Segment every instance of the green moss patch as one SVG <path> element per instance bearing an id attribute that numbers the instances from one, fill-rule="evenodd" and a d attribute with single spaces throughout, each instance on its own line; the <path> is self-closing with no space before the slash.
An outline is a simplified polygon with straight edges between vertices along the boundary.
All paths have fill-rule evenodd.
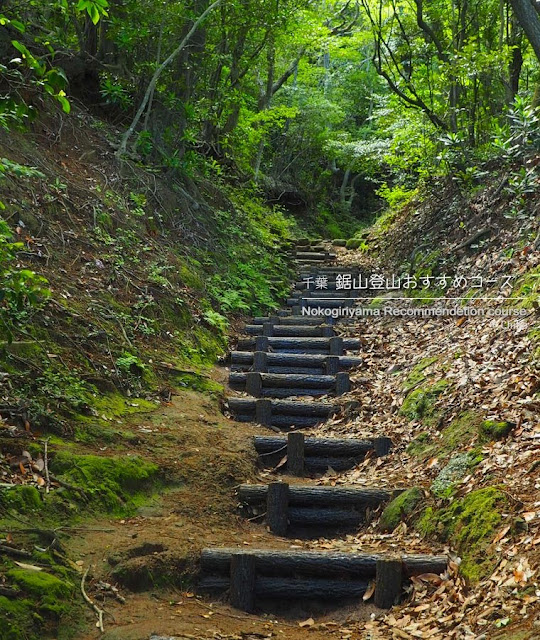
<path id="1" fill-rule="evenodd" d="M 40 493 L 36 487 L 27 485 L 14 485 L 0 489 L 0 506 L 6 509 L 15 511 L 19 514 L 29 514 L 41 510 L 43 505 Z"/>
<path id="2" fill-rule="evenodd" d="M 425 358 L 415 365 L 409 374 L 403 386 L 403 390 L 407 393 L 424 382 L 427 378 L 425 370 L 439 360 L 437 356 L 432 356 L 434 357 Z"/>
<path id="3" fill-rule="evenodd" d="M 92 455 L 76 455 L 66 452 L 59 452 L 51 463 L 52 472 L 71 484 L 83 489 L 86 499 L 101 511 L 105 511 L 120 514 L 136 505 L 138 496 L 160 485 L 160 480 L 158 475 L 159 467 L 136 456 L 114 457 L 103 457 Z M 68 489 L 70 494 L 80 500 L 79 495 Z"/>
<path id="4" fill-rule="evenodd" d="M 480 426 L 482 423 L 482 417 L 477 413 L 473 411 L 466 411 L 457 417 L 441 430 L 440 434 L 436 435 L 432 435 L 426 432 L 420 434 L 411 442 L 407 448 L 407 454 L 422 457 L 441 457 L 449 456 L 458 449 L 468 446 L 477 438 Z M 433 414 L 430 421 L 433 422 Z"/>
<path id="5" fill-rule="evenodd" d="M 435 404 L 438 397 L 446 390 L 450 383 L 445 380 L 440 380 L 434 384 L 420 387 L 409 393 L 406 397 L 400 410 L 400 414 L 411 420 L 420 420 L 427 424 L 432 423 L 436 417 L 436 411 Z"/>
<path id="6" fill-rule="evenodd" d="M 404 518 L 410 515 L 417 508 L 423 497 L 421 489 L 415 487 L 404 491 L 387 505 L 382 514 L 379 523 L 379 528 L 384 532 L 392 532 Z"/>
<path id="7" fill-rule="evenodd" d="M 480 434 L 482 438 L 490 441 L 503 439 L 509 435 L 513 427 L 513 426 L 510 422 L 487 420 L 482 422 L 479 428 Z"/>
<path id="8" fill-rule="evenodd" d="M 472 582 L 476 582 L 490 574 L 496 562 L 494 552 L 490 550 L 490 545 L 502 520 L 501 511 L 506 501 L 505 495 L 496 488 L 491 487 L 474 491 L 462 498 L 456 499 L 449 505 L 439 509 L 428 507 L 424 512 L 416 526 L 421 533 L 427 536 L 436 536 L 449 543 L 456 549 L 462 558 L 461 571 L 464 576 Z"/>

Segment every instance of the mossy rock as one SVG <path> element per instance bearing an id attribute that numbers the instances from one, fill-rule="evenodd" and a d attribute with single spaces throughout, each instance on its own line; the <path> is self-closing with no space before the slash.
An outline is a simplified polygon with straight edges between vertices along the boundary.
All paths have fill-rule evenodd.
<path id="1" fill-rule="evenodd" d="M 392 532 L 404 518 L 408 516 L 413 512 L 423 499 L 423 493 L 421 489 L 414 487 L 403 492 L 388 504 L 382 514 L 379 523 L 380 530 L 384 532 Z"/>
<path id="2" fill-rule="evenodd" d="M 155 464 L 144 460 L 137 456 L 129 457 L 104 457 L 92 455 L 75 455 L 69 452 L 59 452 L 51 463 L 51 469 L 53 473 L 84 490 L 87 499 L 99 510 L 120 514 L 124 512 L 135 504 L 137 495 L 161 485 L 158 475 L 159 467 Z"/>
<path id="3" fill-rule="evenodd" d="M 34 513 L 41 510 L 43 504 L 41 495 L 36 487 L 28 485 L 15 485 L 11 487 L 2 488 L 0 491 L 0 505 L 8 510 L 13 510 L 20 514 L 27 514 Z"/>
<path id="4" fill-rule="evenodd" d="M 28 596 L 32 598 L 35 602 L 40 615 L 45 616 L 49 618 L 58 619 L 69 611 L 71 599 L 74 591 L 74 585 L 44 571 L 40 571 L 23 569 L 13 569 L 7 572 L 7 578 L 24 592 Z"/>
<path id="5" fill-rule="evenodd" d="M 487 420 L 482 422 L 479 428 L 480 435 L 483 439 L 492 441 L 506 438 L 510 433 L 514 425 L 511 423 L 504 421 Z"/>
<path id="6" fill-rule="evenodd" d="M 420 456 L 426 453 L 429 449 L 432 442 L 431 435 L 427 432 L 422 432 L 415 438 L 410 442 L 406 449 L 407 453 L 412 456 Z"/>
<path id="7" fill-rule="evenodd" d="M 425 536 L 436 536 L 452 545 L 462 557 L 461 571 L 465 578 L 474 583 L 490 574 L 496 562 L 495 552 L 490 552 L 489 548 L 502 520 L 501 512 L 506 504 L 506 496 L 496 488 L 490 487 L 471 492 L 462 498 L 456 499 L 449 505 L 439 509 L 428 507 L 415 526 Z"/>
<path id="8" fill-rule="evenodd" d="M 32 618 L 32 614 L 35 609 L 34 603 L 27 599 L 19 598 L 14 600 L 0 595 L 0 640 L 19 640 L 28 638 L 30 629 L 33 625 Z"/>
<path id="9" fill-rule="evenodd" d="M 347 240 L 345 239 L 338 239 L 340 238 L 332 240 L 332 244 L 333 246 L 342 247 L 346 247 L 347 243 Z"/>
<path id="10" fill-rule="evenodd" d="M 481 456 L 477 456 L 473 453 L 459 453 L 451 458 L 447 464 L 443 467 L 430 487 L 432 492 L 438 496 L 445 496 L 450 492 L 456 483 L 460 480 L 477 464 L 482 460 Z"/>
<path id="11" fill-rule="evenodd" d="M 352 250 L 357 249 L 362 245 L 363 241 L 362 239 L 358 238 L 352 238 L 348 240 L 347 240 L 345 245 L 347 249 Z"/>
<path id="12" fill-rule="evenodd" d="M 440 380 L 436 384 L 420 387 L 409 393 L 405 399 L 399 413 L 410 420 L 420 420 L 429 421 L 429 418 L 432 418 L 435 412 L 434 404 L 439 396 L 446 390 L 450 383 L 445 380 Z"/>

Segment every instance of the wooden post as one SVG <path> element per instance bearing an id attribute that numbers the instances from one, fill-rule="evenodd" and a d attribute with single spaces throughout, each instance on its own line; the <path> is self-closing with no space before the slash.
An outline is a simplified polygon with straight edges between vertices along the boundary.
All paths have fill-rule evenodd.
<path id="1" fill-rule="evenodd" d="M 263 324 L 263 336 L 270 337 L 274 336 L 274 326 L 272 323 L 268 322 Z"/>
<path id="2" fill-rule="evenodd" d="M 341 372 L 336 374 L 336 378 L 335 389 L 336 395 L 341 395 L 350 391 L 351 388 L 349 374 L 345 372 Z"/>
<path id="3" fill-rule="evenodd" d="M 335 336 L 329 339 L 330 345 L 330 355 L 334 355 L 339 356 L 343 355 L 343 338 Z"/>
<path id="4" fill-rule="evenodd" d="M 302 432 L 289 432 L 287 442 L 287 469 L 291 476 L 304 477 L 304 457 L 305 437 Z"/>
<path id="5" fill-rule="evenodd" d="M 322 337 L 333 337 L 335 333 L 333 327 L 328 325 L 323 325 L 322 328 Z"/>
<path id="6" fill-rule="evenodd" d="M 257 336 L 255 339 L 255 351 L 260 351 L 267 352 L 268 350 L 269 344 L 268 337 L 264 336 Z"/>
<path id="7" fill-rule="evenodd" d="M 275 325 L 280 324 L 281 320 L 279 316 L 275 315 L 276 316 L 269 316 L 268 321 L 271 324 Z"/>
<path id="8" fill-rule="evenodd" d="M 300 305 L 293 305 L 291 309 L 291 315 L 295 316 L 296 315 L 300 316 L 301 314 L 302 316 Z"/>
<path id="9" fill-rule="evenodd" d="M 253 371 L 263 373 L 268 371 L 267 357 L 267 353 L 263 351 L 255 351 L 253 355 Z"/>
<path id="10" fill-rule="evenodd" d="M 257 399 L 256 402 L 256 422 L 262 425 L 267 426 L 271 426 L 272 416 L 272 404 L 271 400 L 265 399 Z"/>
<path id="11" fill-rule="evenodd" d="M 268 485 L 267 502 L 267 507 L 266 520 L 270 530 L 274 535 L 285 536 L 288 528 L 289 484 L 280 482 L 275 482 Z"/>
<path id="12" fill-rule="evenodd" d="M 262 394 L 262 386 L 263 386 L 261 373 L 256 372 L 248 372 L 246 375 L 246 392 L 250 395 L 256 397 L 260 397 Z"/>
<path id="13" fill-rule="evenodd" d="M 235 553 L 231 555 L 230 572 L 230 601 L 232 606 L 240 610 L 250 613 L 254 611 L 255 605 L 256 558 L 253 554 L 243 553 Z"/>
<path id="14" fill-rule="evenodd" d="M 329 356 L 325 361 L 326 375 L 334 375 L 338 374 L 340 367 L 340 363 L 339 356 Z"/>
<path id="15" fill-rule="evenodd" d="M 376 582 L 374 598 L 374 603 L 377 607 L 387 609 L 392 607 L 400 601 L 402 591 L 403 569 L 403 565 L 401 557 L 397 556 L 388 556 L 377 559 L 376 564 Z"/>
<path id="16" fill-rule="evenodd" d="M 380 437 L 374 439 L 374 449 L 376 457 L 382 457 L 388 455 L 391 449 L 392 443 L 391 439 L 387 437 Z"/>

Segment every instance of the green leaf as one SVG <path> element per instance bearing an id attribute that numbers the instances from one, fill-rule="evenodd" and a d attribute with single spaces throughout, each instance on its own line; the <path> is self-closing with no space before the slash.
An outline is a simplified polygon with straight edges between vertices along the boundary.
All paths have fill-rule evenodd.
<path id="1" fill-rule="evenodd" d="M 61 105 L 64 112 L 68 114 L 69 114 L 71 110 L 71 106 L 69 102 L 65 96 L 58 93 L 55 97 Z"/>
<path id="2" fill-rule="evenodd" d="M 100 14 L 95 4 L 91 4 L 87 9 L 87 11 L 94 25 L 95 25 L 99 22 L 100 18 Z"/>

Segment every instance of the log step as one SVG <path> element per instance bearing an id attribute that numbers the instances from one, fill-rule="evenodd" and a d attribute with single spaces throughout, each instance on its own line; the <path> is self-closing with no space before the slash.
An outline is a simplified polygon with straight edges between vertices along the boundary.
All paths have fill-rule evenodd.
<path id="1" fill-rule="evenodd" d="M 339 552 L 280 550 L 247 550 L 243 548 L 207 548 L 202 550 L 200 564 L 203 571 L 227 575 L 230 570 L 231 556 L 236 553 L 241 552 L 254 556 L 257 571 L 268 576 L 283 576 L 306 575 L 322 577 L 345 577 L 371 578 L 375 576 L 377 560 L 385 557 L 380 554 L 352 553 Z M 409 554 L 401 556 L 405 575 L 409 577 L 426 573 L 440 574 L 447 570 L 448 556 L 438 555 Z"/>
<path id="2" fill-rule="evenodd" d="M 270 373 L 298 373 L 329 374 L 361 366 L 363 362 L 362 358 L 351 356 L 332 356 L 321 354 L 266 353 L 264 358 L 257 356 L 257 370 L 266 371 Z M 232 351 L 231 356 L 232 367 L 245 370 L 254 368 L 254 353 L 249 351 Z"/>
<path id="3" fill-rule="evenodd" d="M 240 398 L 228 398 L 229 409 L 237 421 L 244 422 L 256 422 L 263 425 L 284 428 L 306 428 L 315 426 L 322 422 L 339 409 L 338 405 L 322 402 L 302 402 L 286 400 L 259 399 L 255 400 Z"/>
<path id="4" fill-rule="evenodd" d="M 360 596 L 364 593 L 370 580 L 375 579 L 374 605 L 386 609 L 399 601 L 407 578 L 425 573 L 442 574 L 446 569 L 448 560 L 446 556 L 353 554 L 305 551 L 286 551 L 248 550 L 244 549 L 203 549 L 201 556 L 201 567 L 202 573 L 199 583 L 199 590 L 228 591 L 232 606 L 250 612 L 255 610 L 256 598 L 291 599 L 343 599 Z"/>
<path id="5" fill-rule="evenodd" d="M 304 251 L 297 251 L 295 253 L 295 257 L 298 261 L 303 260 L 316 261 L 316 262 L 335 259 L 336 255 L 332 253 L 326 252 Z"/>
<path id="6" fill-rule="evenodd" d="M 262 325 L 270 322 L 275 325 L 313 325 L 318 326 L 326 324 L 330 324 L 330 321 L 326 319 L 315 318 L 311 318 L 307 316 L 278 316 L 254 317 L 251 324 Z"/>
<path id="7" fill-rule="evenodd" d="M 318 325 L 305 326 L 303 325 L 286 325 L 269 323 L 261 324 L 253 324 L 245 326 L 245 333 L 254 336 L 265 335 L 269 337 L 330 337 L 335 335 L 335 331 L 329 324 L 323 324 L 324 321 L 320 319 Z"/>
<path id="8" fill-rule="evenodd" d="M 289 599 L 294 598 L 306 600 L 313 599 L 324 599 L 339 600 L 347 598 L 356 598 L 361 596 L 367 591 L 368 581 L 364 580 L 350 580 L 346 581 L 322 579 L 275 578 L 262 576 L 255 579 L 254 594 L 257 598 L 266 599 Z M 203 592 L 221 593 L 229 590 L 231 585 L 230 577 L 206 576 L 199 581 L 199 590 Z"/>
<path id="9" fill-rule="evenodd" d="M 334 507 L 351 507 L 364 508 L 368 506 L 376 507 L 391 500 L 395 492 L 389 490 L 336 486 L 290 485 L 289 490 L 289 505 L 299 507 L 319 507 L 323 508 Z M 264 504 L 268 496 L 268 485 L 243 484 L 238 487 L 238 495 L 240 502 L 251 506 Z M 284 483 L 273 483 L 285 486 L 289 486 Z"/>
<path id="10" fill-rule="evenodd" d="M 306 457 L 321 457 L 326 456 L 330 458 L 362 458 L 371 451 L 378 457 L 388 455 L 392 445 L 390 438 L 372 438 L 368 440 L 361 440 L 354 438 L 345 439 L 331 438 L 321 438 L 303 437 L 303 452 Z M 255 436 L 252 440 L 258 455 L 268 456 L 286 451 L 291 438 L 298 438 L 300 434 L 289 434 L 289 438 L 281 436 Z"/>
<path id="11" fill-rule="evenodd" d="M 286 353 L 299 353 L 324 354 L 342 356 L 344 350 L 357 350 L 361 348 L 361 340 L 354 338 L 326 337 L 317 338 L 299 337 L 292 338 L 282 337 L 270 337 L 261 336 L 254 338 L 241 339 L 238 343 L 238 351 L 268 351 Z"/>
<path id="12" fill-rule="evenodd" d="M 231 373 L 229 379 L 230 386 L 234 389 L 246 392 L 255 397 L 283 397 L 299 395 L 325 395 L 331 393 L 339 395 L 350 391 L 350 381 L 348 373 L 339 373 L 335 375 L 272 374 L 268 373 L 249 372 L 251 373 Z"/>
<path id="13" fill-rule="evenodd" d="M 298 306 L 307 308 L 316 307 L 326 308 L 330 309 L 342 307 L 351 307 L 355 306 L 357 299 L 353 297 L 343 297 L 341 298 L 332 298 L 310 297 L 295 297 L 287 298 L 286 302 L 287 306 L 294 307 Z"/>

